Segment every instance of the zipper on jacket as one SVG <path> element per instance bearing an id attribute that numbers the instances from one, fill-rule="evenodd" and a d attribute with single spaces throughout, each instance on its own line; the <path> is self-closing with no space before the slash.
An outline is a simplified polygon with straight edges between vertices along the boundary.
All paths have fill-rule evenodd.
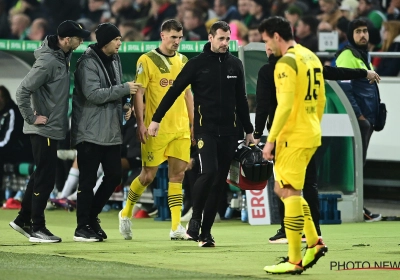
<path id="1" fill-rule="evenodd" d="M 200 116 L 199 125 L 202 126 L 202 115 L 200 109 L 200 104 L 198 107 L 198 112 Z"/>

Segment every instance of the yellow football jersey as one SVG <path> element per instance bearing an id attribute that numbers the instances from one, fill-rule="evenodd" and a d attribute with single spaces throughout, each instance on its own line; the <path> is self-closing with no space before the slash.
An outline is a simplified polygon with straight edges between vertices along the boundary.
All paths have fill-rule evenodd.
<path id="1" fill-rule="evenodd" d="M 308 49 L 298 44 L 297 44 L 278 60 L 275 68 L 274 75 L 278 105 L 271 130 L 268 138 L 268 142 L 276 142 L 287 146 L 294 147 L 309 148 L 316 147 L 321 145 L 321 121 L 326 100 L 323 73 L 323 67 L 320 61 L 316 55 Z"/>
<path id="2" fill-rule="evenodd" d="M 148 127 L 154 114 L 162 99 L 188 60 L 187 57 L 177 52 L 171 57 L 163 55 L 155 50 L 153 50 L 145 54 L 141 55 L 137 62 L 137 69 L 135 82 L 142 84 L 145 89 L 145 111 L 144 122 L 146 127 Z M 189 121 L 187 108 L 183 92 L 178 98 L 162 120 L 160 126 L 159 134 L 175 133 L 189 131 Z"/>

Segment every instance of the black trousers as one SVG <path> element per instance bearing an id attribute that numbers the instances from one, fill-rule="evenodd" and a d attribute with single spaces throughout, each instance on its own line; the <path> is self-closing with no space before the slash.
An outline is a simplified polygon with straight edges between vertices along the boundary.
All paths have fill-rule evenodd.
<path id="1" fill-rule="evenodd" d="M 358 120 L 362 141 L 363 155 L 363 162 L 364 166 L 366 162 L 366 157 L 369 144 L 373 132 L 373 128 L 372 126 L 369 122 L 368 120 Z"/>
<path id="2" fill-rule="evenodd" d="M 94 222 L 104 206 L 120 182 L 122 177 L 121 158 L 120 153 L 121 147 L 118 145 L 105 146 L 87 142 L 82 142 L 77 145 L 77 159 L 80 172 L 79 177 L 79 185 L 77 197 L 77 229 L 79 229 L 86 225 L 90 225 Z M 93 192 L 97 179 L 97 171 L 100 164 L 102 164 L 104 174 L 102 182 L 95 195 Z"/>
<path id="3" fill-rule="evenodd" d="M 303 196 L 309 205 L 310 210 L 313 221 L 317 230 L 318 235 L 321 236 L 321 232 L 319 224 L 320 214 L 318 193 L 317 182 L 317 167 L 315 157 L 315 153 L 309 163 L 306 170 L 305 181 L 303 189 Z M 282 218 L 281 225 L 282 229 L 284 229 L 284 224 L 283 220 L 284 214 L 284 204 L 281 199 L 278 198 L 278 202 L 280 217 Z"/>
<path id="4" fill-rule="evenodd" d="M 33 133 L 30 137 L 34 161 L 36 167 L 35 171 L 31 174 L 29 182 L 27 186 L 25 194 L 21 203 L 22 207 L 17 218 L 26 223 L 32 222 L 32 226 L 33 232 L 45 227 L 45 219 L 44 212 L 47 202 L 55 184 L 56 165 L 57 157 L 57 147 L 58 141 L 47 138 Z"/>
<path id="5" fill-rule="evenodd" d="M 193 210 L 192 219 L 201 222 L 203 213 L 203 219 L 201 229 L 202 236 L 210 233 L 217 212 L 219 200 L 222 191 L 226 185 L 225 183 L 234 154 L 236 148 L 238 144 L 236 135 L 232 136 L 217 136 L 209 134 L 203 134 L 199 135 L 196 135 L 199 157 L 199 175 L 194 185 L 192 194 L 193 206 Z"/>

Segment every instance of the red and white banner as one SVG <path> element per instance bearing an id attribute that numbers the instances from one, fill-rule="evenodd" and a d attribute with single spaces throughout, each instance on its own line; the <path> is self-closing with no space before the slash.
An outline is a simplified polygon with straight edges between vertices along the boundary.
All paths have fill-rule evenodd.
<path id="1" fill-rule="evenodd" d="M 269 206 L 267 188 L 260 190 L 246 190 L 246 195 L 248 215 L 249 225 L 270 225 L 271 223 L 270 211 Z"/>

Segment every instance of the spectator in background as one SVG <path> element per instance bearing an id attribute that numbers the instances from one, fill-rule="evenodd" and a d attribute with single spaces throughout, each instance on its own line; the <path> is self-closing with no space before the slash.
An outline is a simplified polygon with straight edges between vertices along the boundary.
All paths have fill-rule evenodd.
<path id="1" fill-rule="evenodd" d="M 342 16 L 346 17 L 349 21 L 353 20 L 355 15 L 357 11 L 358 5 L 359 4 L 357 0 L 343 0 L 339 8 L 342 14 Z"/>
<path id="2" fill-rule="evenodd" d="M 247 28 L 241 21 L 237 20 L 232 20 L 229 24 L 231 31 L 231 40 L 237 40 L 239 45 L 242 46 L 248 44 L 247 37 L 248 33 L 248 29 Z"/>
<path id="3" fill-rule="evenodd" d="M 347 18 L 343 16 L 338 21 L 337 25 L 335 29 L 338 33 L 339 44 L 338 47 L 338 51 L 342 50 L 347 44 L 348 46 L 347 32 L 348 26 L 350 22 Z M 331 61 L 331 66 L 336 66 L 336 57 L 334 57 Z"/>
<path id="4" fill-rule="evenodd" d="M 7 13 L 5 0 L 0 0 L 0 38 L 9 38 L 10 36 L 10 29 L 8 17 L 8 13 Z"/>
<path id="5" fill-rule="evenodd" d="M 136 27 L 136 25 L 134 21 L 132 20 L 125 20 L 127 21 L 122 21 L 118 26 L 118 28 L 120 31 L 122 38 L 124 38 L 128 32 L 132 31 L 133 30 L 138 31 Z"/>
<path id="6" fill-rule="evenodd" d="M 24 14 L 16 14 L 12 16 L 11 17 L 11 39 L 17 39 L 22 40 L 26 39 L 28 28 L 30 26 L 31 22 L 28 16 Z"/>
<path id="7" fill-rule="evenodd" d="M 318 25 L 317 31 L 320 32 L 332 32 L 333 30 L 332 25 L 325 21 L 321 21 Z"/>
<path id="8" fill-rule="evenodd" d="M 302 16 L 303 15 L 301 9 L 294 5 L 292 5 L 288 7 L 288 8 L 285 12 L 285 18 L 290 22 L 292 29 L 293 33 L 297 32 L 296 31 L 296 27 L 298 23 L 298 22 Z"/>
<path id="9" fill-rule="evenodd" d="M 97 26 L 99 23 L 108 22 L 111 17 L 111 9 L 109 4 L 108 1 L 104 0 L 86 0 L 83 13 L 85 15 L 82 17 L 89 19 L 93 24 Z"/>
<path id="10" fill-rule="evenodd" d="M 296 29 L 296 36 L 298 39 L 298 43 L 307 48 L 313 52 L 317 52 L 318 50 L 318 46 L 317 27 L 319 23 L 315 16 L 303 16 L 299 21 L 297 26 Z"/>
<path id="11" fill-rule="evenodd" d="M 265 19 L 270 15 L 269 12 L 269 6 L 268 1 L 264 0 L 249 0 L 249 13 L 252 17 L 251 21 L 248 24 L 248 26 L 253 25 L 259 25 L 263 19 Z"/>
<path id="12" fill-rule="evenodd" d="M 0 197 L 0 201 L 2 201 L 4 192 L 2 187 L 4 167 L 3 169 L 4 163 L 17 163 L 24 160 L 28 161 L 32 161 L 32 152 L 28 135 L 23 134 L 23 119 L 18 107 L 12 99 L 10 93 L 6 87 L 0 84 L 0 188 L 1 192 Z"/>
<path id="13" fill-rule="evenodd" d="M 134 19 L 134 15 L 135 13 L 133 5 L 133 0 L 114 0 L 116 1 L 112 2 L 111 9 L 113 17 L 112 23 L 113 21 L 116 26 L 118 26 L 122 21 L 132 20 Z"/>
<path id="14" fill-rule="evenodd" d="M 48 23 L 46 19 L 42 18 L 38 18 L 33 21 L 29 31 L 28 37 L 27 39 L 31 40 L 35 40 L 42 41 L 45 37 L 47 33 L 48 27 Z"/>
<path id="15" fill-rule="evenodd" d="M 338 20 L 342 15 L 341 11 L 339 9 L 338 2 L 335 0 L 319 0 L 319 4 L 321 12 L 323 13 L 319 15 L 318 14 L 317 19 L 321 21 L 325 21 L 329 23 L 332 27 L 333 28 L 335 28 Z"/>
<path id="16" fill-rule="evenodd" d="M 197 9 L 189 9 L 184 12 L 183 22 L 184 30 L 184 39 L 187 41 L 192 41 L 207 40 L 208 38 L 208 33 L 205 26 L 203 17 L 203 13 L 201 10 Z"/>
<path id="17" fill-rule="evenodd" d="M 359 4 L 357 10 L 358 13 L 358 17 L 365 17 L 369 19 L 372 23 L 374 27 L 380 30 L 383 22 L 386 21 L 386 17 L 379 9 L 378 1 L 376 0 L 359 0 Z"/>
<path id="18" fill-rule="evenodd" d="M 391 0 L 390 4 L 387 10 L 387 19 L 390 20 L 400 20 L 400 0 Z"/>
<path id="19" fill-rule="evenodd" d="M 238 0 L 237 3 L 237 7 L 238 11 L 241 16 L 241 21 L 247 26 L 249 26 L 252 16 L 249 14 L 249 1 L 251 0 Z"/>
<path id="20" fill-rule="evenodd" d="M 16 3 L 10 10 L 9 13 L 11 16 L 16 14 L 20 14 L 22 13 L 28 16 L 32 22 L 36 18 L 42 17 L 44 16 L 40 2 L 37 0 L 22 0 L 17 2 Z"/>
<path id="21" fill-rule="evenodd" d="M 151 5 L 150 16 L 146 23 L 146 25 L 142 31 L 142 33 L 144 36 L 145 40 L 156 41 L 160 40 L 161 24 L 166 20 L 175 18 L 177 11 L 176 6 L 172 0 L 151 0 Z"/>
<path id="22" fill-rule="evenodd" d="M 134 29 L 131 30 L 125 33 L 123 37 L 122 36 L 122 41 L 139 41 L 143 41 L 143 36 L 138 30 Z"/>
<path id="23" fill-rule="evenodd" d="M 253 25 L 248 28 L 248 41 L 249 43 L 254 42 L 262 42 L 262 38 L 261 35 L 258 30 L 258 25 Z"/>
<path id="24" fill-rule="evenodd" d="M 56 0 L 58 1 L 50 0 L 42 0 L 43 5 L 46 10 L 47 18 L 49 22 L 49 33 L 56 33 L 55 28 L 62 22 L 69 20 L 77 20 L 80 18 L 82 10 L 80 0 Z"/>
<path id="25" fill-rule="evenodd" d="M 383 23 L 383 37 L 382 52 L 400 52 L 400 21 L 388 21 Z M 382 76 L 390 76 L 394 77 L 399 75 L 400 67 L 400 58 L 381 58 L 380 62 L 377 69 L 377 73 Z"/>
<path id="26" fill-rule="evenodd" d="M 230 0 L 214 0 L 214 10 L 217 15 L 218 20 L 221 20 L 230 23 L 231 20 L 241 20 L 241 16 L 238 11 L 236 7 L 237 6 L 232 5 L 232 1 Z"/>

